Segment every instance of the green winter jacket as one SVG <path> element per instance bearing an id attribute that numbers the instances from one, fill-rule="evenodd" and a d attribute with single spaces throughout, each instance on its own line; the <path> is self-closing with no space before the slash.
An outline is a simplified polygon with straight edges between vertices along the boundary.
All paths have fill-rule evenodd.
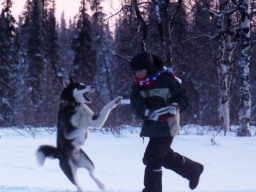
<path id="1" fill-rule="evenodd" d="M 186 89 L 173 77 L 163 72 L 157 79 L 154 85 L 150 87 L 146 87 L 135 84 L 133 85 L 131 95 L 131 106 L 133 115 L 143 120 L 143 126 L 141 131 L 140 136 L 145 137 L 159 137 L 174 136 L 178 134 L 180 115 L 178 114 L 164 122 L 149 120 L 146 119 L 145 114 L 145 110 L 148 109 L 152 111 L 171 104 L 172 103 L 178 103 L 180 107 L 180 111 L 182 111 L 188 107 L 188 95 Z"/>

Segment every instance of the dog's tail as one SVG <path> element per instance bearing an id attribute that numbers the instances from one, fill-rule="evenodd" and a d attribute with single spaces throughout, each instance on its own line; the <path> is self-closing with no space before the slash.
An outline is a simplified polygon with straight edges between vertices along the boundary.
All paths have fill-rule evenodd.
<path id="1" fill-rule="evenodd" d="M 43 145 L 41 146 L 37 149 L 36 154 L 37 161 L 39 165 L 39 166 L 43 166 L 46 158 L 48 157 L 54 159 L 58 158 L 57 157 L 57 151 L 56 147 L 51 146 L 47 145 Z"/>

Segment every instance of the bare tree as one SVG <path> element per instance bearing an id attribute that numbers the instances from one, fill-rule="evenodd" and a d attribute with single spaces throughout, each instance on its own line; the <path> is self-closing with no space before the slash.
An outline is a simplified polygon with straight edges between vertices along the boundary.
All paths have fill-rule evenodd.
<path id="1" fill-rule="evenodd" d="M 137 0 L 132 0 L 132 4 L 134 7 L 137 18 L 140 22 L 140 24 L 141 22 L 140 27 L 142 31 L 142 38 L 141 47 L 141 51 L 144 51 L 142 52 L 146 51 L 146 46 L 145 41 L 147 37 L 148 29 L 147 30 L 147 25 L 140 12 L 138 5 Z"/>
<path id="2" fill-rule="evenodd" d="M 177 14 L 180 7 L 181 7 L 182 1 L 180 0 L 178 0 L 176 8 L 170 18 L 169 14 L 170 16 L 170 10 L 169 6 L 170 2 L 169 0 L 159 1 L 161 0 L 154 0 L 152 1 L 155 7 L 155 12 L 158 26 L 160 39 L 161 39 L 163 51 L 163 58 L 164 62 L 166 62 L 171 63 L 172 59 L 172 44 L 171 46 L 172 35 L 171 35 L 175 18 Z"/>

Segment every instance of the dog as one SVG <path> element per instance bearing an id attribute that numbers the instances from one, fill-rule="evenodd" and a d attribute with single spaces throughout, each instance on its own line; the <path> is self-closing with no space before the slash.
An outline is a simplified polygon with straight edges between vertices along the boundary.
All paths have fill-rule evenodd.
<path id="1" fill-rule="evenodd" d="M 91 177 L 96 183 L 100 189 L 104 189 L 104 184 L 100 180 L 95 177 L 94 172 L 94 165 L 92 161 L 88 156 L 81 148 L 87 138 L 88 130 L 90 127 L 101 128 L 107 119 L 112 109 L 113 109 L 121 103 L 122 98 L 123 97 L 119 96 L 105 105 L 97 116 L 87 105 L 93 101 L 89 98 L 89 94 L 95 91 L 95 87 L 85 85 L 79 82 L 75 82 L 71 77 L 69 82 L 63 90 L 60 97 L 59 111 L 58 115 L 57 130 L 57 147 L 46 145 L 39 146 L 36 152 L 37 161 L 40 166 L 43 166 L 46 158 L 58 159 L 60 167 L 69 180 L 74 184 L 79 192 L 82 192 L 83 190 L 79 184 L 76 173 L 78 168 L 85 168 L 88 170 Z"/>

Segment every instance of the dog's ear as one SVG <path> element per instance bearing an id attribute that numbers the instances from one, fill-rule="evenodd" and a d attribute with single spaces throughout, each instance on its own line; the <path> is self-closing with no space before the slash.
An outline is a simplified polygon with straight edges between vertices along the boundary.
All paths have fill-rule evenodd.
<path id="1" fill-rule="evenodd" d="M 75 82 L 72 77 L 70 77 L 69 81 L 69 85 L 70 84 Z"/>
<path id="2" fill-rule="evenodd" d="M 63 79 L 63 85 L 65 88 L 68 87 L 69 83 L 70 85 L 70 80 L 68 79 Z"/>

